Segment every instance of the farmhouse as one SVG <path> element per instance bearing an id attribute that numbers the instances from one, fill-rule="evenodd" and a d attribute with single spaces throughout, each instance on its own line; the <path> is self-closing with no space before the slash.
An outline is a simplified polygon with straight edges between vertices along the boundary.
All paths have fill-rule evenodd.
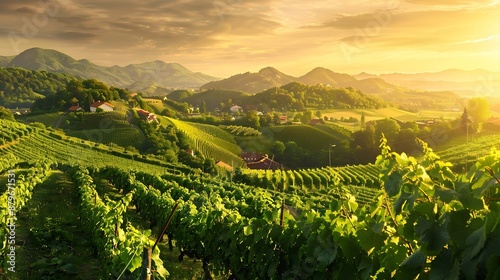
<path id="1" fill-rule="evenodd" d="M 253 169 L 269 169 L 273 170 L 282 169 L 288 169 L 281 164 L 269 158 L 267 154 L 248 152 L 243 152 L 240 156 L 246 163 L 248 168 Z"/>
<path id="2" fill-rule="evenodd" d="M 140 109 L 138 110 L 137 111 L 138 115 L 143 118 L 148 122 L 157 121 L 157 119 L 155 115 L 154 114 L 144 110 Z"/>
<path id="3" fill-rule="evenodd" d="M 68 108 L 68 112 L 80 112 L 84 111 L 84 109 L 78 105 L 74 105 Z"/>
<path id="4" fill-rule="evenodd" d="M 286 115 L 281 115 L 283 116 L 279 116 L 279 123 L 282 124 L 286 124 L 288 121 L 288 119 Z"/>
<path id="5" fill-rule="evenodd" d="M 237 105 L 233 105 L 230 109 L 231 113 L 233 113 L 240 112 L 242 109 L 242 107 Z"/>
<path id="6" fill-rule="evenodd" d="M 271 159 L 269 159 L 266 155 L 264 158 L 263 156 L 260 160 L 253 162 L 247 163 L 247 167 L 250 169 L 266 169 L 275 170 L 282 169 L 286 169 L 283 165 Z"/>
<path id="7" fill-rule="evenodd" d="M 113 111 L 114 106 L 108 102 L 98 101 L 91 104 L 90 105 L 90 111 L 95 113 L 98 108 L 103 110 L 104 111 Z"/>
<path id="8" fill-rule="evenodd" d="M 259 160 L 264 157 L 265 157 L 269 156 L 267 154 L 251 152 L 244 152 L 239 156 L 247 163 L 254 162 Z"/>
<path id="9" fill-rule="evenodd" d="M 16 115 L 26 114 L 30 112 L 31 111 L 30 108 L 17 108 L 15 109 L 9 109 L 11 112 L 12 113 Z"/>
<path id="10" fill-rule="evenodd" d="M 323 119 L 315 118 L 317 119 L 314 119 L 310 120 L 309 124 L 312 125 L 316 125 L 323 124 L 325 123 Z"/>

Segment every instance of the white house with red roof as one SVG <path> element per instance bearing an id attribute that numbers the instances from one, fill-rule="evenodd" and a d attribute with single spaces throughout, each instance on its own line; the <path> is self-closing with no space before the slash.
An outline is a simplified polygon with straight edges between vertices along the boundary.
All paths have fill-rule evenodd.
<path id="1" fill-rule="evenodd" d="M 74 105 L 68 108 L 69 113 L 70 112 L 79 112 L 84 111 L 84 109 L 78 105 Z"/>
<path id="2" fill-rule="evenodd" d="M 111 104 L 107 102 L 103 101 L 98 101 L 91 104 L 90 105 L 90 111 L 93 112 L 97 112 L 95 111 L 99 108 L 103 110 L 104 111 L 112 111 L 114 110 L 114 106 Z"/>
<path id="3" fill-rule="evenodd" d="M 143 118 L 147 120 L 148 122 L 157 121 L 157 120 L 156 116 L 152 113 L 144 110 L 142 109 L 138 109 L 140 110 L 137 110 L 138 115 Z"/>

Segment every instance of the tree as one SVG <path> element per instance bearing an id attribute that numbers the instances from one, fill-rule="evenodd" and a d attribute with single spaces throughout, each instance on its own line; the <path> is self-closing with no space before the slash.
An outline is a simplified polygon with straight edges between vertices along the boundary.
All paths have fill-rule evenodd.
<path id="1" fill-rule="evenodd" d="M 352 132 L 350 145 L 352 149 L 364 149 L 373 148 L 375 147 L 374 136 L 373 132 L 369 130 L 360 130 L 353 133 Z"/>
<path id="2" fill-rule="evenodd" d="M 491 114 L 489 102 L 484 98 L 480 97 L 475 97 L 477 98 L 472 98 L 468 100 L 466 108 L 466 112 L 464 109 L 464 113 L 467 112 L 469 116 L 473 118 L 475 122 L 480 123 L 484 122 L 488 119 L 490 118 Z"/>
<path id="3" fill-rule="evenodd" d="M 312 120 L 313 116 L 313 112 L 310 110 L 306 110 L 303 115 L 301 120 L 302 122 L 302 123 L 306 124 L 310 122 Z"/>
<path id="4" fill-rule="evenodd" d="M 282 142 L 278 140 L 273 143 L 271 148 L 270 150 L 277 158 L 281 158 L 284 154 L 285 148 L 285 144 Z"/>
<path id="5" fill-rule="evenodd" d="M 387 119 L 380 120 L 376 122 L 375 129 L 375 139 L 380 139 L 380 138 L 382 134 L 383 133 L 388 141 L 394 141 L 396 138 L 400 130 L 400 126 L 396 121 L 392 119 L 386 118 Z"/>
<path id="6" fill-rule="evenodd" d="M 202 102 L 200 110 L 200 113 L 205 114 L 207 112 L 206 103 L 207 102 L 203 101 Z"/>
<path id="7" fill-rule="evenodd" d="M 247 123 L 248 126 L 258 129 L 260 126 L 260 118 L 258 115 L 257 111 L 253 110 L 249 110 L 251 111 L 248 111 L 245 117 L 245 119 Z"/>
<path id="8" fill-rule="evenodd" d="M 322 114 L 320 110 L 317 110 L 315 114 L 316 117 L 321 119 L 322 118 Z"/>
<path id="9" fill-rule="evenodd" d="M 363 111 L 361 115 L 360 126 L 363 130 L 365 126 L 365 112 L 364 113 Z"/>

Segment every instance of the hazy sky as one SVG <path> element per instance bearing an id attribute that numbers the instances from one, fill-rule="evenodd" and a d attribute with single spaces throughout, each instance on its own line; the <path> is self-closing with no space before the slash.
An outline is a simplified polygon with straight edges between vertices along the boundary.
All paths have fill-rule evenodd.
<path id="1" fill-rule="evenodd" d="M 266 66 L 272 66 L 290 75 L 301 75 L 319 65 L 339 72 L 354 74 L 363 71 L 374 73 L 438 71 L 450 68 L 500 70 L 500 0 L 385 0 L 315 1 L 289 0 L 94 0 L 0 0 L 0 55 L 14 55 L 28 48 L 37 47 L 56 49 L 78 59 L 86 58 L 99 65 L 125 65 L 155 60 L 180 63 L 192 70 L 222 77 L 248 71 L 256 71 Z"/>

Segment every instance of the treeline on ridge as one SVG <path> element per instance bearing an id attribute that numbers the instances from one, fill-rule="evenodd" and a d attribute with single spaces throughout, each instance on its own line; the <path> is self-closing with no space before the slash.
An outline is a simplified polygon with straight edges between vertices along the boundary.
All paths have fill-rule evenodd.
<path id="1" fill-rule="evenodd" d="M 297 82 L 293 82 L 277 88 L 270 88 L 254 95 L 242 94 L 235 92 L 220 90 L 210 90 L 205 92 L 194 94 L 182 94 L 178 92 L 167 97 L 170 99 L 181 102 L 186 102 L 195 106 L 202 106 L 203 101 L 210 98 L 210 102 L 206 101 L 207 111 L 214 111 L 218 109 L 222 111 L 226 111 L 234 104 L 245 107 L 251 107 L 263 111 L 302 111 L 308 108 L 326 109 L 331 108 L 379 108 L 386 107 L 387 103 L 381 99 L 375 96 L 365 94 L 351 87 L 343 88 L 338 88 L 322 85 L 309 86 Z M 233 93 L 229 99 L 227 93 Z M 217 94 L 220 92 L 224 94 Z"/>
<path id="2" fill-rule="evenodd" d="M 47 111 L 56 110 L 60 111 L 65 110 L 69 107 L 77 104 L 87 111 L 91 110 L 89 105 L 97 101 L 109 101 L 122 99 L 127 100 L 129 99 L 131 93 L 127 90 L 113 87 L 109 87 L 105 84 L 95 79 L 92 79 L 80 81 L 75 79 L 68 82 L 65 88 L 60 90 L 53 94 L 49 94 L 45 98 L 36 100 L 32 107 L 33 111 L 45 110 Z"/>
<path id="3" fill-rule="evenodd" d="M 66 84 L 75 78 L 74 76 L 66 74 L 56 73 L 51 73 L 44 71 L 38 71 L 28 70 L 21 68 L 6 68 L 0 67 L 0 106 L 11 107 L 30 107 L 35 100 L 48 96 L 66 88 Z"/>

